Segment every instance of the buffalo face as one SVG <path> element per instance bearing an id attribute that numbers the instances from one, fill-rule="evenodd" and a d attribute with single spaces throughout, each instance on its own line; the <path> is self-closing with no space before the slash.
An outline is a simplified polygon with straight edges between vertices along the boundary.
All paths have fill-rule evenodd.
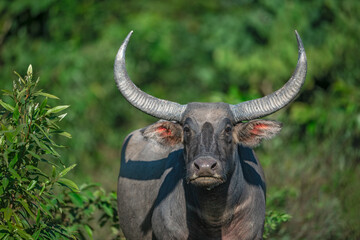
<path id="1" fill-rule="evenodd" d="M 186 165 L 186 181 L 196 186 L 208 188 L 212 188 L 226 181 L 233 168 L 234 143 L 232 134 L 233 128 L 232 117 L 227 104 L 212 104 L 196 103 L 189 105 L 183 123 L 183 134 L 184 158 Z M 219 106 L 223 105 L 223 109 Z"/>

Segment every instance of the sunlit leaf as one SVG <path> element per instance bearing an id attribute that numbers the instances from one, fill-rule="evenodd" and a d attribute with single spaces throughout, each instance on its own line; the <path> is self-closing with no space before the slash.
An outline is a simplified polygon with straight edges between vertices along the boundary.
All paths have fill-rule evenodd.
<path id="1" fill-rule="evenodd" d="M 72 138 L 71 134 L 67 132 L 59 132 L 61 133 L 57 133 L 60 135 L 68 138 Z"/>
<path id="2" fill-rule="evenodd" d="M 0 99 L 0 105 L 2 106 L 7 110 L 11 112 L 15 112 L 14 111 L 15 108 L 9 104 L 8 104 L 4 102 Z"/>
<path id="3" fill-rule="evenodd" d="M 30 191 L 31 190 L 36 186 L 37 182 L 36 180 L 32 180 L 29 185 L 27 189 L 27 191 Z"/>
<path id="4" fill-rule="evenodd" d="M 59 99 L 57 96 L 47 93 L 39 91 L 35 93 L 34 92 L 34 96 L 43 96 L 54 99 Z"/>
<path id="5" fill-rule="evenodd" d="M 93 232 L 89 225 L 85 224 L 84 227 L 84 228 L 90 239 L 93 239 Z"/>
<path id="6" fill-rule="evenodd" d="M 48 115 L 53 113 L 57 113 L 66 109 L 71 105 L 60 105 L 62 106 L 57 106 L 48 110 L 47 111 L 45 115 Z"/>
<path id="7" fill-rule="evenodd" d="M 12 96 L 12 91 L 4 89 L 0 90 L 5 94 L 3 95 Z"/>
<path id="8" fill-rule="evenodd" d="M 75 167 L 76 167 L 77 164 L 74 164 L 69 167 L 63 170 L 59 173 L 59 177 L 63 177 L 64 176 L 71 170 Z"/>
<path id="9" fill-rule="evenodd" d="M 28 67 L 27 71 L 27 75 L 30 76 L 33 74 L 33 71 L 31 63 Z"/>
<path id="10" fill-rule="evenodd" d="M 44 191 L 46 187 L 46 185 L 47 184 L 43 183 L 42 187 L 39 193 L 39 196 L 41 196 Z"/>
<path id="11" fill-rule="evenodd" d="M 61 120 L 67 116 L 67 113 L 63 113 L 65 114 L 62 114 L 58 116 L 59 120 L 59 121 L 63 121 Z"/>
<path id="12" fill-rule="evenodd" d="M 75 192 L 79 192 L 80 191 L 77 185 L 72 181 L 68 179 L 64 178 L 60 178 L 58 181 L 58 183 L 59 183 L 67 187 L 73 191 Z"/>

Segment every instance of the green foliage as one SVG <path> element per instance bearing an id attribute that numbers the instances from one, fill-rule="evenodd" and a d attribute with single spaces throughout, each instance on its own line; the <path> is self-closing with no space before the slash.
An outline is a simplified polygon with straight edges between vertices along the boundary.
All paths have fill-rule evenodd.
<path id="1" fill-rule="evenodd" d="M 23 79 L 17 72 L 18 79 L 13 81 L 13 91 L 3 90 L 4 100 L 0 100 L 0 122 L 1 126 L 0 137 L 0 239 L 84 239 L 86 235 L 92 237 L 92 227 L 88 225 L 95 211 L 100 209 L 103 213 L 100 220 L 101 226 L 110 220 L 116 222 L 116 211 L 113 210 L 112 205 L 116 198 L 113 194 L 107 195 L 100 187 L 89 185 L 84 185 L 80 187 L 66 176 L 77 164 L 67 167 L 61 162 L 59 153 L 55 149 L 64 147 L 54 142 L 54 135 L 59 135 L 71 138 L 70 134 L 61 130 L 58 124 L 67 115 L 61 112 L 70 106 L 62 105 L 51 107 L 47 99 L 58 99 L 57 97 L 36 88 L 40 79 L 34 81 L 32 66 L 30 65 L 27 71 L 27 75 Z"/>
<path id="2" fill-rule="evenodd" d="M 358 60 L 360 53 L 358 45 L 360 37 L 360 1 L 349 0 L 285 1 L 274 1 L 257 0 L 191 1 L 171 0 L 167 2 L 157 0 L 119 1 L 68 0 L 60 1 L 39 0 L 35 4 L 22 0 L 0 1 L 0 83 L 4 86 L 14 68 L 25 72 L 24 66 L 31 62 L 41 67 L 41 87 L 65 100 L 72 108 L 61 123 L 74 136 L 67 144 L 71 150 L 64 148 L 56 149 L 68 167 L 77 161 L 78 165 L 73 171 L 75 181 L 99 181 L 106 190 L 115 190 L 115 179 L 118 174 L 121 143 L 126 135 L 132 130 L 146 126 L 155 120 L 133 108 L 120 96 L 114 84 L 112 67 L 117 49 L 128 32 L 135 30 L 127 51 L 127 67 L 134 82 L 145 91 L 155 96 L 183 103 L 194 101 L 220 101 L 234 103 L 262 96 L 271 92 L 284 84 L 292 72 L 297 60 L 296 42 L 293 32 L 296 28 L 302 37 L 308 59 L 308 73 L 306 82 L 299 98 L 285 109 L 269 117 L 284 122 L 283 132 L 277 138 L 265 143 L 256 151 L 264 167 L 269 193 L 268 200 L 283 193 L 280 189 L 291 189 L 291 193 L 281 200 L 281 205 L 269 205 L 268 209 L 289 213 L 293 218 L 280 226 L 275 235 L 279 239 L 360 239 L 359 200 L 360 160 L 360 88 Z M 1 105 L 11 111 L 16 105 Z"/>
<path id="3" fill-rule="evenodd" d="M 265 224 L 263 236 L 264 239 L 268 239 L 271 234 L 274 234 L 279 228 L 281 224 L 287 222 L 291 217 L 291 216 L 285 213 L 280 213 L 276 211 L 271 210 L 266 213 L 266 215 Z"/>

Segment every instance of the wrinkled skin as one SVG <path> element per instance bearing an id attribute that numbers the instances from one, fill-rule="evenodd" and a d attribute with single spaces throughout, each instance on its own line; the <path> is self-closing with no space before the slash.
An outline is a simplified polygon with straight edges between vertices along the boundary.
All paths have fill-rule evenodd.
<path id="1" fill-rule="evenodd" d="M 118 183 L 118 205 L 120 225 L 127 239 L 262 239 L 265 214 L 265 182 L 262 168 L 251 147 L 258 145 L 262 139 L 268 139 L 276 135 L 281 130 L 281 124 L 275 121 L 261 120 L 254 120 L 244 123 L 236 123 L 228 105 L 224 103 L 189 103 L 181 122 L 160 121 L 143 129 L 132 132 L 124 141 L 121 159 L 121 165 Z"/>

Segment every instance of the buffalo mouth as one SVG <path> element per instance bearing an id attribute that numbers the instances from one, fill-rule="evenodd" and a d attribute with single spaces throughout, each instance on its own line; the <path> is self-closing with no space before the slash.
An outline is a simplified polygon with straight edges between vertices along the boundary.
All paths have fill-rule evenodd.
<path id="1" fill-rule="evenodd" d="M 224 183 L 224 179 L 219 177 L 209 176 L 198 176 L 200 177 L 196 177 L 189 179 L 189 183 L 193 184 L 194 186 L 207 188 L 210 189 L 211 189 L 223 183 Z"/>

